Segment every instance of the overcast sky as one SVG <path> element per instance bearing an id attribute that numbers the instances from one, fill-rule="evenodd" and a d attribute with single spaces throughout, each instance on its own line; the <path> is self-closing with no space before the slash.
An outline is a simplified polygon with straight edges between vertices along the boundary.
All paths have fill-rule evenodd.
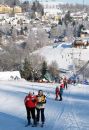
<path id="1" fill-rule="evenodd" d="M 57 1 L 65 3 L 74 3 L 74 4 L 78 3 L 83 4 L 84 1 L 84 5 L 85 3 L 86 5 L 89 4 L 89 0 L 55 0 Z M 54 0 L 41 0 L 44 1 L 56 1 Z M 30 1 L 36 1 L 34 0 L 27 0 Z M 26 0 L 24 0 L 24 1 L 25 1 Z"/>
<path id="2" fill-rule="evenodd" d="M 89 4 L 89 0 L 61 0 L 61 1 L 70 3 L 74 3 L 74 4 L 78 3 L 83 4 L 84 1 L 84 4 Z"/>

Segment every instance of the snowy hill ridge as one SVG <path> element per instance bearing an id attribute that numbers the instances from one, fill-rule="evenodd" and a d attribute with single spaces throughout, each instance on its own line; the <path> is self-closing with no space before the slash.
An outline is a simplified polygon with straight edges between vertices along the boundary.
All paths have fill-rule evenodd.
<path id="1" fill-rule="evenodd" d="M 75 86 L 71 85 L 70 84 L 68 90 L 64 90 L 63 99 L 63 101 L 62 102 L 56 101 L 54 100 L 55 96 L 55 88 L 58 84 L 47 84 L 34 83 L 30 83 L 26 81 L 0 81 L 0 124 L 0 130 L 18 130 L 16 129 L 23 130 L 37 130 L 41 129 L 45 130 L 49 129 L 50 130 L 89 130 L 89 88 L 88 84 L 87 86 L 79 84 Z M 45 126 L 42 128 L 39 127 L 35 128 L 30 127 L 26 128 L 24 127 L 26 123 L 26 111 L 24 105 L 24 99 L 26 95 L 29 91 L 35 92 L 36 95 L 38 93 L 36 92 L 40 89 L 44 90 L 47 97 L 47 102 L 45 112 L 45 117 L 46 119 Z"/>

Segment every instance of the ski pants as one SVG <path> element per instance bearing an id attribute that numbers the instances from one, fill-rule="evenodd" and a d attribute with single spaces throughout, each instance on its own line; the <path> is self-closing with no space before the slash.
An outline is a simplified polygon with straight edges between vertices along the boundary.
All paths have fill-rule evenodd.
<path id="1" fill-rule="evenodd" d="M 35 108 L 31 108 L 27 107 L 26 106 L 27 116 L 28 123 L 30 123 L 30 119 L 32 118 L 34 122 L 36 121 L 35 112 Z"/>
<path id="2" fill-rule="evenodd" d="M 61 102 L 62 100 L 62 93 L 60 93 L 59 95 L 60 97 Z"/>
<path id="3" fill-rule="evenodd" d="M 56 93 L 56 97 L 55 100 L 57 100 L 59 96 L 59 93 Z"/>
<path id="4" fill-rule="evenodd" d="M 39 122 L 40 118 L 40 113 L 41 115 L 41 122 L 44 123 L 45 122 L 44 109 L 45 108 L 38 109 L 37 107 L 37 122 Z"/>

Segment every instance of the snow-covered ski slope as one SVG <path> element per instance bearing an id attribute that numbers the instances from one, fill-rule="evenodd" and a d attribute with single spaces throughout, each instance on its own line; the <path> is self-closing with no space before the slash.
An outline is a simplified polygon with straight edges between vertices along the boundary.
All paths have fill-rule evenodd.
<path id="1" fill-rule="evenodd" d="M 47 46 L 40 49 L 32 53 L 34 54 L 38 54 L 44 57 L 48 64 L 50 64 L 54 61 L 57 63 L 59 68 L 69 70 L 69 66 L 74 64 L 74 61 L 75 59 L 80 60 L 86 62 L 89 60 L 89 47 L 88 49 L 76 48 L 63 48 L 62 46 L 64 43 L 56 45 L 54 44 L 56 47 L 51 46 Z M 66 42 L 65 45 L 67 44 Z"/>
<path id="2" fill-rule="evenodd" d="M 0 81 L 0 130 L 41 130 L 39 129 L 48 130 L 89 130 L 89 86 L 81 85 L 75 85 L 77 86 L 70 85 L 68 89 L 69 90 L 64 90 L 63 100 L 62 102 L 54 100 L 55 96 L 55 87 L 58 85 L 52 84 L 31 83 L 24 81 Z M 47 100 L 45 112 L 46 121 L 44 126 L 45 127 L 41 128 L 39 126 L 36 128 L 32 128 L 31 126 L 27 127 L 24 127 L 27 122 L 26 117 L 26 111 L 24 105 L 24 99 L 26 95 L 29 91 L 35 92 L 36 95 L 38 93 L 36 92 L 40 89 L 44 90 L 45 93 L 47 97 Z"/>

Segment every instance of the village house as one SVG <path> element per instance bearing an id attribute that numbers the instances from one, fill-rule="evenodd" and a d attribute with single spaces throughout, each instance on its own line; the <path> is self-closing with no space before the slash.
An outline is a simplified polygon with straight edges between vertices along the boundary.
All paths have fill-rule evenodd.
<path id="1" fill-rule="evenodd" d="M 71 13 L 71 18 L 72 16 L 73 20 L 77 21 L 81 21 L 87 18 L 87 13 L 81 12 L 74 12 L 76 13 Z"/>
<path id="2" fill-rule="evenodd" d="M 85 29 L 81 30 L 81 36 L 82 38 L 87 37 L 89 37 L 89 30 L 88 29 Z"/>
<path id="3" fill-rule="evenodd" d="M 84 49 L 88 47 L 89 45 L 89 37 L 80 38 L 82 37 L 78 38 L 77 37 L 73 43 L 73 46 L 76 48 L 84 48 Z"/>
<path id="4" fill-rule="evenodd" d="M 46 18 L 49 18 L 47 19 L 52 18 L 56 21 L 59 21 L 60 17 L 61 19 L 62 10 L 60 10 L 60 6 L 59 8 L 60 2 L 57 2 L 53 1 L 49 2 L 45 1 L 47 2 L 41 2 L 42 6 L 43 4 L 44 10 L 44 16 L 46 16 Z"/>
<path id="5" fill-rule="evenodd" d="M 62 10 L 60 8 L 60 4 L 61 4 L 63 3 L 59 2 L 56 0 L 52 1 L 54 0 L 47 1 L 43 0 L 38 0 L 44 8 L 44 16 L 42 17 L 42 21 L 50 20 L 50 21 L 55 23 L 58 24 L 59 19 L 61 19 L 62 14 Z M 37 12 L 36 16 L 39 17 L 39 15 Z"/>
<path id="6" fill-rule="evenodd" d="M 21 13 L 22 12 L 22 8 L 19 6 L 14 6 L 13 8 L 7 5 L 1 4 L 0 7 L 0 14 L 5 14 L 10 13 L 8 14 L 13 13 Z"/>

